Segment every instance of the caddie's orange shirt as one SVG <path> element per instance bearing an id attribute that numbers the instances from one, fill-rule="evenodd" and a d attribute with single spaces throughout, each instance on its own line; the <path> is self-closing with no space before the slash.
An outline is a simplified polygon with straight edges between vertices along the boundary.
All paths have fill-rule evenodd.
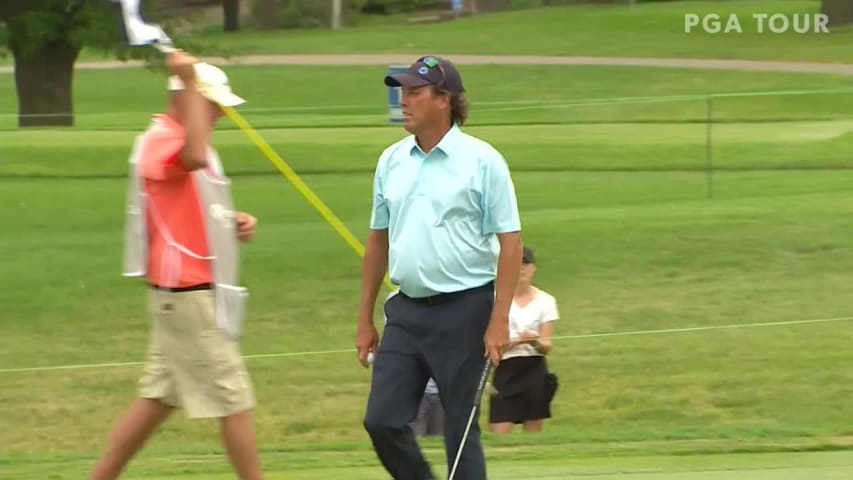
<path id="1" fill-rule="evenodd" d="M 167 115 L 155 115 L 154 124 L 144 133 L 140 147 L 138 165 L 147 199 L 145 204 L 148 239 L 148 255 L 147 278 L 150 283 L 163 287 L 175 288 L 192 286 L 212 282 L 211 261 L 202 257 L 210 256 L 201 203 L 193 175 L 179 160 L 179 154 L 185 142 L 186 135 L 183 127 Z"/>

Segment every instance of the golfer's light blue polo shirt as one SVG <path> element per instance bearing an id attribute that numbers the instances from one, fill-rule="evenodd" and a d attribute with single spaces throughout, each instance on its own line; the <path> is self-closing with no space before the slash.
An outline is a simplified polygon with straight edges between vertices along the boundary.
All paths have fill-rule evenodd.
<path id="1" fill-rule="evenodd" d="M 432 151 L 424 153 L 411 135 L 386 149 L 379 158 L 374 179 L 373 205 L 370 229 L 389 229 L 389 275 L 392 283 L 399 285 L 402 292 L 413 297 L 422 297 L 481 286 L 495 279 L 499 252 L 498 233 L 515 232 L 521 229 L 515 190 L 506 161 L 490 144 L 464 133 L 455 124 Z"/>

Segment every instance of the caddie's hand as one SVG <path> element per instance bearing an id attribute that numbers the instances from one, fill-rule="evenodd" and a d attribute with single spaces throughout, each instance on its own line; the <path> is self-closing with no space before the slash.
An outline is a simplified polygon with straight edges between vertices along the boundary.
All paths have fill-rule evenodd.
<path id="1" fill-rule="evenodd" d="M 369 366 L 368 355 L 375 352 L 378 345 L 379 337 L 376 329 L 372 322 L 359 319 L 356 335 L 356 344 L 358 360 L 366 369 Z"/>
<path id="2" fill-rule="evenodd" d="M 198 59 L 180 49 L 177 49 L 167 54 L 166 64 L 170 72 L 179 77 L 184 85 L 193 84 L 196 78 L 195 64 L 198 63 Z"/>
<path id="3" fill-rule="evenodd" d="M 235 217 L 238 239 L 242 242 L 249 242 L 253 237 L 257 223 L 257 219 L 253 216 L 244 212 L 236 212 Z"/>
<path id="4" fill-rule="evenodd" d="M 509 321 L 508 314 L 499 314 L 493 313 L 492 315 L 484 337 L 485 348 L 486 354 L 490 359 L 496 368 L 500 362 L 501 357 L 509 344 Z"/>

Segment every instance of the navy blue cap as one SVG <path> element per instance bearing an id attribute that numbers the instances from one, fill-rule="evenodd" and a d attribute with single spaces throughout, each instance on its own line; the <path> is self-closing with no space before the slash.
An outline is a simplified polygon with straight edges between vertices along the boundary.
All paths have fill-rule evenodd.
<path id="1" fill-rule="evenodd" d="M 460 94 L 465 91 L 460 74 L 453 63 L 446 59 L 435 56 L 424 56 L 415 61 L 406 72 L 386 76 L 384 82 L 386 86 L 397 87 L 418 87 L 428 85 L 433 85 L 441 90 L 445 90 L 453 94 Z"/>

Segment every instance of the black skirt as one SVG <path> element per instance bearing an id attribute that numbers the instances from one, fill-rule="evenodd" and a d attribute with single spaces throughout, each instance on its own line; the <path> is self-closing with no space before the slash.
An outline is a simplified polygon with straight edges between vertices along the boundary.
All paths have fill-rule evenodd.
<path id="1" fill-rule="evenodd" d="M 546 361 L 544 356 L 532 356 L 528 357 L 516 357 L 502 360 L 495 371 L 492 383 L 496 391 L 490 398 L 489 423 L 522 423 L 529 420 L 547 419 L 551 417 L 550 404 L 546 387 L 548 374 Z"/>

